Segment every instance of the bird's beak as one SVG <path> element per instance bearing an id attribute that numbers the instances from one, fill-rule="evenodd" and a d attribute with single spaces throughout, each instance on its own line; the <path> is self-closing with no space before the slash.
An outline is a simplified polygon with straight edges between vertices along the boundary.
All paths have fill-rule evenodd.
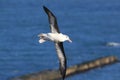
<path id="1" fill-rule="evenodd" d="M 72 40 L 71 39 L 67 40 L 71 43 L 72 43 Z"/>

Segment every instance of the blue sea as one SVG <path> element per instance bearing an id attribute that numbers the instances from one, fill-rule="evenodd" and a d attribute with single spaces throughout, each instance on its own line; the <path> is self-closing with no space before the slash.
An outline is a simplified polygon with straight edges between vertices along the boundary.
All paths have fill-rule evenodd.
<path id="1" fill-rule="evenodd" d="M 97 58 L 107 56 L 113 55 L 118 57 L 119 60 L 120 56 L 120 46 L 108 46 L 105 44 L 112 42 L 114 42 L 120 44 L 120 0 L 67 0 L 69 1 L 61 0 L 0 0 L 0 80 L 9 80 L 9 78 L 22 75 L 41 71 L 49 69 L 58 69 L 59 65 L 59 63 L 57 55 L 55 50 L 54 43 L 50 42 L 46 42 L 42 44 L 41 45 L 38 41 L 39 39 L 37 35 L 40 33 L 45 33 L 50 32 L 50 30 L 47 16 L 43 9 L 43 4 L 47 7 L 56 15 L 60 31 L 65 34 L 69 35 L 71 39 L 73 42 L 72 43 L 66 42 L 64 42 L 65 54 L 66 52 L 67 60 L 67 65 L 70 66 L 77 64 L 82 63 L 86 61 L 97 59 Z M 66 78 L 66 80 L 120 80 L 120 63 L 116 63 L 116 64 L 111 65 L 101 68 L 97 68 L 93 70 L 91 70 L 82 74 L 79 74 Z"/>

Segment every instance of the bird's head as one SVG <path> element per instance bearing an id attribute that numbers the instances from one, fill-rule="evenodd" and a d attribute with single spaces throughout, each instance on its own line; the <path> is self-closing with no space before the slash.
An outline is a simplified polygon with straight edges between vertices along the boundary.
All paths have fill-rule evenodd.
<path id="1" fill-rule="evenodd" d="M 68 37 L 70 36 L 64 35 L 64 37 L 65 41 L 72 42 L 72 40 Z"/>

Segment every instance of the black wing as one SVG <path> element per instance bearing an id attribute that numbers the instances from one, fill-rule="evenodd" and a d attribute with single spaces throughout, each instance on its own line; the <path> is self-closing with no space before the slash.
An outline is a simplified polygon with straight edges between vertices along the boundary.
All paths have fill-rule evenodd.
<path id="1" fill-rule="evenodd" d="M 67 67 L 66 63 L 67 65 L 66 58 L 64 51 L 63 44 L 62 42 L 58 42 L 60 43 L 55 43 L 55 45 L 58 57 L 60 62 L 58 63 L 60 63 L 60 67 L 58 68 L 60 68 L 60 72 L 62 76 L 63 80 L 65 78 L 66 72 L 66 67 Z"/>
<path id="2" fill-rule="evenodd" d="M 59 28 L 58 30 L 57 20 L 53 13 L 47 8 L 44 6 L 43 7 L 48 16 L 49 20 L 50 28 L 52 33 L 60 33 Z"/>

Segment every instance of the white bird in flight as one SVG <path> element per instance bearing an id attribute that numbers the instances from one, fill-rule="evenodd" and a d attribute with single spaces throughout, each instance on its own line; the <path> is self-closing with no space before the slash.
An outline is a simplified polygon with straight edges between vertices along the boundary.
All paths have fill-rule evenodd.
<path id="1" fill-rule="evenodd" d="M 60 70 L 60 72 L 62 76 L 62 79 L 64 80 L 66 74 L 66 70 L 67 64 L 66 58 L 63 45 L 63 42 L 66 41 L 72 42 L 69 37 L 70 36 L 68 36 L 64 34 L 60 33 L 59 28 L 58 30 L 57 20 L 53 13 L 47 8 L 44 6 L 43 7 L 45 12 L 47 13 L 49 21 L 51 32 L 52 33 L 42 33 L 38 35 L 40 38 L 39 43 L 42 43 L 46 41 L 46 40 L 54 42 L 55 44 L 56 49 L 58 57 L 60 62 L 59 61 L 60 65 L 59 63 L 60 67 L 59 68 Z"/>

